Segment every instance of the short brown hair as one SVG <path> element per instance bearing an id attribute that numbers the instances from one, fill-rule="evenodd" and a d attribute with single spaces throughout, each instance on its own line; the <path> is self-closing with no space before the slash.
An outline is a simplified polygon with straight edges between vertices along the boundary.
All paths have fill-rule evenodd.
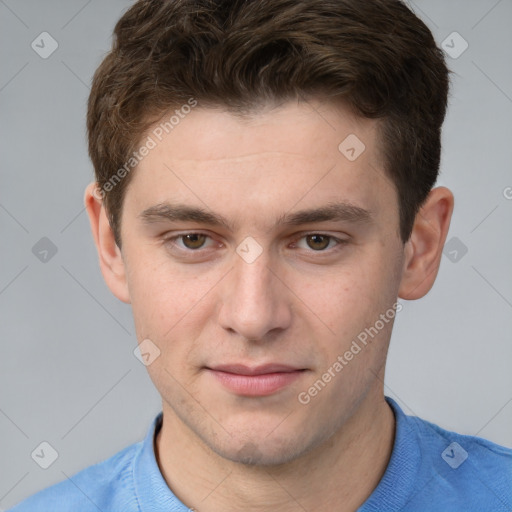
<path id="1" fill-rule="evenodd" d="M 192 98 L 203 107 L 221 107 L 243 117 L 265 104 L 307 97 L 321 97 L 344 104 L 363 117 L 379 119 L 379 138 L 385 171 L 396 187 L 399 199 L 400 235 L 404 242 L 409 239 L 416 214 L 436 181 L 439 169 L 441 146 L 441 128 L 446 112 L 450 72 L 429 28 L 400 0 L 139 0 L 125 13 L 115 26 L 113 46 L 95 73 L 88 105 L 87 123 L 90 155 L 116 240 L 120 247 L 120 221 L 123 197 L 131 176 L 127 171 L 114 183 L 112 179 L 126 164 L 149 127 L 171 109 L 189 103 Z"/>

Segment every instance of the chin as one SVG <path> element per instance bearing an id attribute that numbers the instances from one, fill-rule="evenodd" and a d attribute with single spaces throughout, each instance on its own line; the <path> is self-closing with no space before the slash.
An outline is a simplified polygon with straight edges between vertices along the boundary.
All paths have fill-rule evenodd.
<path id="1" fill-rule="evenodd" d="M 265 446 L 264 443 L 248 442 L 238 449 L 229 449 L 217 450 L 217 454 L 224 458 L 236 463 L 242 464 L 248 466 L 276 466 L 288 463 L 301 456 L 303 450 L 297 450 L 290 446 L 282 447 L 278 448 Z"/>
<path id="2" fill-rule="evenodd" d="M 288 463 L 299 458 L 316 446 L 320 442 L 314 443 L 311 439 L 307 439 L 303 436 L 297 436 L 297 429 L 291 432 L 283 432 L 279 435 L 269 435 L 267 431 L 260 434 L 244 435 L 238 439 L 234 436 L 225 439 L 225 443 L 212 443 L 205 440 L 210 447 L 217 455 L 233 462 L 249 466 L 276 466 Z"/>

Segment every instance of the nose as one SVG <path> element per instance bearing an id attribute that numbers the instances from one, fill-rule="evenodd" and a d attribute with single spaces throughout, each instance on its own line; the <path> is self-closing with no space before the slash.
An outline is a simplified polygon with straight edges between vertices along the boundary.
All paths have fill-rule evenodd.
<path id="1" fill-rule="evenodd" d="M 291 303 L 291 293 L 284 283 L 284 276 L 280 275 L 277 264 L 271 265 L 267 252 L 263 252 L 255 261 L 249 263 L 234 253 L 234 267 L 223 284 L 219 321 L 223 328 L 248 340 L 255 341 L 262 341 L 289 327 L 292 318 Z"/>

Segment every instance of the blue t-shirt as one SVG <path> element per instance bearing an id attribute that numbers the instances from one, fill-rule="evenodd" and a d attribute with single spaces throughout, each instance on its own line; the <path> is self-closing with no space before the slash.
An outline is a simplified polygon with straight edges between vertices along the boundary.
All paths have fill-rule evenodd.
<path id="1" fill-rule="evenodd" d="M 395 414 L 396 428 L 394 445 L 388 466 L 380 482 L 358 512 L 413 511 L 497 511 L 510 512 L 512 508 L 512 450 L 480 438 L 447 431 L 434 424 L 413 416 L 407 416 L 393 399 L 385 397 Z M 188 508 L 172 493 L 162 476 L 155 458 L 154 437 L 161 425 L 162 417 L 162 412 L 153 421 L 144 440 L 126 448 L 112 457 L 32 496 L 13 508 L 11 512 L 147 512 L 189 512 Z"/>

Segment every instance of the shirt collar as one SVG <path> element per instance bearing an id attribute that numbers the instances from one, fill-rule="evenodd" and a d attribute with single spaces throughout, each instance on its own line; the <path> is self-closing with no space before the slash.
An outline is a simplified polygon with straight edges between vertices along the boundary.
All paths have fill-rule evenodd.
<path id="1" fill-rule="evenodd" d="M 391 397 L 384 397 L 395 415 L 395 438 L 391 456 L 384 474 L 379 483 L 367 500 L 358 510 L 358 512 L 379 512 L 383 510 L 402 510 L 408 502 L 413 494 L 420 467 L 421 453 L 418 435 L 414 422 L 409 420 L 397 403 Z"/>
<path id="2" fill-rule="evenodd" d="M 388 396 L 384 397 L 395 415 L 395 438 L 391 457 L 385 472 L 379 484 L 359 510 L 361 512 L 370 512 L 384 510 L 400 510 L 407 502 L 414 488 L 414 484 L 419 470 L 420 449 L 416 433 L 411 422 L 407 421 L 407 417 L 395 401 Z M 163 414 L 161 411 L 155 418 L 149 428 L 141 448 L 137 453 L 133 462 L 133 475 L 136 495 L 141 512 L 189 512 L 189 508 L 182 504 L 169 488 L 160 471 L 156 458 L 154 443 L 157 435 L 162 425 Z"/>
<path id="3" fill-rule="evenodd" d="M 139 507 L 142 512 L 157 512 L 161 511 L 172 512 L 189 512 L 189 509 L 182 504 L 176 497 L 169 488 L 161 473 L 157 463 L 154 445 L 154 441 L 162 425 L 163 412 L 160 412 L 153 421 L 142 444 L 141 448 L 136 455 L 133 462 L 133 475 L 136 497 L 138 501 Z"/>

